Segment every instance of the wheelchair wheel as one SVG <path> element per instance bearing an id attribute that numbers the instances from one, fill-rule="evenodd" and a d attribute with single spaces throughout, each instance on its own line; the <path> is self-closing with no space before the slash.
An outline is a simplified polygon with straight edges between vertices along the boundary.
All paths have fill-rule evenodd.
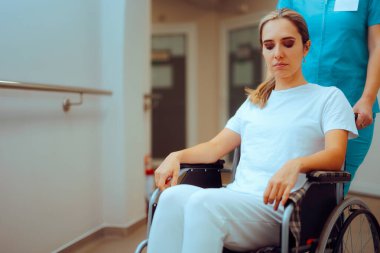
<path id="1" fill-rule="evenodd" d="M 318 253 L 328 252 L 337 253 L 352 253 L 357 252 L 380 253 L 380 228 L 376 219 L 370 211 L 368 207 L 364 202 L 357 198 L 348 198 L 335 208 L 326 223 L 321 233 L 320 239 L 316 251 Z"/>

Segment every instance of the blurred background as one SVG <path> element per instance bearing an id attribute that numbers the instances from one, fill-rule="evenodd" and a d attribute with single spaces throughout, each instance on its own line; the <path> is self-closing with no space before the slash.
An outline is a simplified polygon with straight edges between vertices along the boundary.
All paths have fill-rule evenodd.
<path id="1" fill-rule="evenodd" d="M 259 19 L 276 6 L 275 0 L 36 0 L 0 0 L 0 81 L 0 129 L 0 252 L 94 252 L 103 246 L 92 246 L 85 251 L 77 251 L 78 245 L 99 240 L 107 235 L 129 238 L 135 229 L 143 226 L 146 215 L 146 170 L 154 169 L 169 152 L 209 140 L 222 129 L 228 119 L 245 99 L 244 87 L 255 87 L 266 75 L 260 52 L 257 30 Z M 369 196 L 376 200 L 380 197 L 379 180 L 380 125 L 378 120 L 371 150 L 352 184 L 352 193 Z M 71 88 L 79 87 L 112 92 L 112 96 L 103 96 L 83 94 L 83 105 L 73 107 L 67 112 L 62 111 L 62 101 L 67 98 L 74 102 L 80 101 L 80 93 L 60 92 L 45 92 L 8 89 L 1 84 L 15 82 L 49 85 L 60 85 Z M 126 240 L 119 248 L 120 252 L 131 252 L 136 243 Z M 115 249 L 103 252 L 119 252 Z"/>

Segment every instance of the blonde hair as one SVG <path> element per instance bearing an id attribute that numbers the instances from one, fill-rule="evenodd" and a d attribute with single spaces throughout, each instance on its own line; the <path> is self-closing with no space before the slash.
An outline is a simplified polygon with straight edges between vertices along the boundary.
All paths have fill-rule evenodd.
<path id="1" fill-rule="evenodd" d="M 304 46 L 309 40 L 309 32 L 306 23 L 304 19 L 300 14 L 296 12 L 286 8 L 282 8 L 271 12 L 261 19 L 259 26 L 259 36 L 261 48 L 263 46 L 262 39 L 262 35 L 263 27 L 270 21 L 283 18 L 288 20 L 295 25 L 302 39 Z M 256 89 L 245 88 L 247 95 L 249 95 L 251 102 L 257 105 L 261 108 L 265 107 L 268 100 L 272 91 L 275 87 L 275 79 L 272 75 L 268 74 L 268 76 L 264 82 L 260 84 Z"/>

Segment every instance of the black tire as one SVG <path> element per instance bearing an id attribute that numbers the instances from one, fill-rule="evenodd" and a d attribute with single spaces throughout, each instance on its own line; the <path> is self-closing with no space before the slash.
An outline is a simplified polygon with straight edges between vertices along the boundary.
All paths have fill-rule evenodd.
<path id="1" fill-rule="evenodd" d="M 380 253 L 380 228 L 376 219 L 370 211 L 368 207 L 364 202 L 357 198 L 348 198 L 335 208 L 326 222 L 321 234 L 317 248 L 315 253 L 340 253 L 363 252 L 372 253 L 370 252 Z M 354 234 L 355 233 L 352 231 L 359 232 Z"/>

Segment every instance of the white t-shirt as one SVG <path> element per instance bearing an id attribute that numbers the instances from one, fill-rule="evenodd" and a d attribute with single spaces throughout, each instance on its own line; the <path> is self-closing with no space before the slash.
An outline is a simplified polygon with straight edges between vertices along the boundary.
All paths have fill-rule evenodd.
<path id="1" fill-rule="evenodd" d="M 265 107 L 261 109 L 247 99 L 228 122 L 226 127 L 241 135 L 241 155 L 234 182 L 228 185 L 230 189 L 262 196 L 269 180 L 288 160 L 313 154 L 324 149 L 325 141 L 325 135 L 329 130 L 342 129 L 349 131 L 349 138 L 356 137 L 358 133 L 355 124 L 354 114 L 352 108 L 342 92 L 334 87 L 324 87 L 314 84 L 306 84 L 297 87 L 278 91 L 273 90 Z M 300 174 L 293 191 L 300 188 L 306 180 L 305 174 Z"/>

